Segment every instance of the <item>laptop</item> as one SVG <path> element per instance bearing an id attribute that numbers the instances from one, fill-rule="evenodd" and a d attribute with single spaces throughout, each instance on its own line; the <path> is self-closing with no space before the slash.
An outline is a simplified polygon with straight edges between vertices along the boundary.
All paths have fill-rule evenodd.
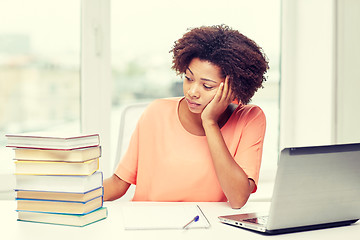
<path id="1" fill-rule="evenodd" d="M 270 210 L 266 215 L 254 213 L 220 216 L 219 220 L 223 223 L 255 231 L 266 234 L 277 234 L 308 230 L 321 229 L 321 228 L 342 226 L 354 223 L 360 218 L 360 143 L 343 144 L 320 146 L 300 147 L 286 148 L 281 151 L 278 164 Z"/>

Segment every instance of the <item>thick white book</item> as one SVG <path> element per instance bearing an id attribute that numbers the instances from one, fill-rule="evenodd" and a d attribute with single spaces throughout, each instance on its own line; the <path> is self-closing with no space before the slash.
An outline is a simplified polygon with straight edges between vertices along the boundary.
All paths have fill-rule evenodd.
<path id="1" fill-rule="evenodd" d="M 39 133 L 32 133 L 10 134 L 6 134 L 5 136 L 7 140 L 7 147 L 16 147 L 44 149 L 53 149 L 57 150 L 64 149 L 77 149 L 87 147 L 92 147 L 100 145 L 100 141 L 99 134 L 77 134 L 55 133 L 45 133 L 41 132 Z"/>
<path id="2" fill-rule="evenodd" d="M 77 176 L 45 175 L 15 175 L 16 183 L 15 190 L 45 191 L 66 192 L 81 193 L 89 191 L 93 189 L 98 188 L 103 186 L 103 175 L 101 171 L 97 171 L 91 175 L 85 176 Z"/>

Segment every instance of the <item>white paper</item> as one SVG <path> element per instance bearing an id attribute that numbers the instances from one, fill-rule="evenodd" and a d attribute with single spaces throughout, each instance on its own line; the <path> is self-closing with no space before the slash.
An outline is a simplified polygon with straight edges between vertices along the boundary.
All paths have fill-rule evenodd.
<path id="1" fill-rule="evenodd" d="M 139 230 L 142 229 L 183 229 L 184 226 L 197 216 L 199 216 L 199 220 L 197 222 L 193 222 L 185 229 L 198 228 L 206 228 L 210 227 L 210 224 L 201 210 L 197 205 L 168 204 L 164 203 L 152 204 L 148 204 L 137 204 L 124 206 L 122 210 L 123 214 L 123 218 L 124 228 L 127 229 Z"/>

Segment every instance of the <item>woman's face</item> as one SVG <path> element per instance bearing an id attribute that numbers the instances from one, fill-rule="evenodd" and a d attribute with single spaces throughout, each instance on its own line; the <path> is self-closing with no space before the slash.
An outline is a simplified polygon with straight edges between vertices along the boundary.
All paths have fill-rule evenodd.
<path id="1" fill-rule="evenodd" d="M 214 97 L 221 82 L 225 81 L 224 80 L 221 69 L 217 66 L 207 61 L 200 60 L 199 58 L 194 58 L 190 63 L 185 73 L 185 78 L 183 84 L 183 89 L 186 102 L 188 107 L 191 112 L 196 113 L 201 113 L 207 105 Z"/>

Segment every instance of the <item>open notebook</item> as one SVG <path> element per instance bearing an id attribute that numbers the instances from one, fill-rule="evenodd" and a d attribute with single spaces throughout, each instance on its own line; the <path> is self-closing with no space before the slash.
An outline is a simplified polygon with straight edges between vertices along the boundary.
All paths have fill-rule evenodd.
<path id="1" fill-rule="evenodd" d="M 197 228 L 209 228 L 210 224 L 200 208 L 194 204 L 191 205 L 178 203 L 137 203 L 129 204 L 125 205 L 122 209 L 123 217 L 123 225 L 126 230 L 135 230 L 158 229 L 184 229 L 183 227 L 193 219 L 197 216 L 199 216 L 198 221 L 192 223 L 186 227 L 186 229 Z"/>

